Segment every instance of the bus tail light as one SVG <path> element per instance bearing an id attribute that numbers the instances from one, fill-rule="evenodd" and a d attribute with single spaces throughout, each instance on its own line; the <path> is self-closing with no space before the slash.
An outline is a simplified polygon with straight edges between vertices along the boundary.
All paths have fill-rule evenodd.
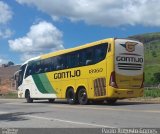
<path id="1" fill-rule="evenodd" d="M 140 87 L 140 88 L 144 88 L 144 77 L 145 75 L 143 71 L 143 76 L 142 83 Z"/>
<path id="2" fill-rule="evenodd" d="M 110 79 L 110 84 L 109 85 L 115 88 L 118 88 L 116 81 L 115 74 L 114 70 L 111 74 Z"/>

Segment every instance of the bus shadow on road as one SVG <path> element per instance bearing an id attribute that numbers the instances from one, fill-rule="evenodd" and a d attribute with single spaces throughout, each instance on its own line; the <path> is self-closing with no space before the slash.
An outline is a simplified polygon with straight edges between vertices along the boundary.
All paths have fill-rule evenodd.
<path id="1" fill-rule="evenodd" d="M 156 104 L 158 103 L 150 102 L 141 102 L 127 101 L 117 101 L 116 103 L 112 104 L 108 104 L 107 102 L 101 103 L 92 103 L 89 105 L 95 105 L 108 106 L 123 106 L 136 105 L 147 105 L 152 104 Z M 160 104 L 160 103 L 159 102 L 159 104 Z"/>
<path id="2" fill-rule="evenodd" d="M 15 112 L 13 113 L 8 113 L 0 114 L 0 121 L 4 121 L 8 122 L 13 121 L 22 121 L 29 120 L 29 118 L 24 117 L 27 115 L 33 115 L 39 113 L 45 113 L 43 112 L 27 112 L 29 113 L 25 112 Z"/>
<path id="3" fill-rule="evenodd" d="M 41 104 L 68 104 L 66 100 L 63 100 L 60 99 L 56 100 L 54 102 L 50 102 L 46 100 L 34 100 L 33 104 L 34 103 Z M 26 101 L 25 103 L 27 103 Z M 30 102 L 30 104 L 31 104 L 31 103 Z"/>
<path id="4" fill-rule="evenodd" d="M 160 102 L 155 102 L 157 103 L 153 102 L 140 102 L 142 101 L 136 102 L 137 101 L 133 102 L 135 101 L 129 101 L 125 100 L 127 101 L 120 100 L 118 101 L 114 104 L 108 104 L 106 101 L 102 102 L 94 102 L 90 101 L 87 105 L 93 106 L 91 105 L 104 106 L 120 106 L 135 105 L 141 105 L 156 104 L 160 104 Z M 34 103 L 41 104 L 46 104 L 57 105 L 62 104 L 71 105 L 65 100 L 55 100 L 55 101 L 51 103 L 45 100 L 37 100 L 35 101 L 34 102 Z M 79 104 L 72 104 L 75 105 L 81 105 Z"/>
<path id="5" fill-rule="evenodd" d="M 148 102 L 133 102 L 127 101 L 129 102 L 126 101 L 124 102 L 118 102 L 112 105 L 110 105 L 106 103 L 103 105 L 116 106 L 124 106 L 127 105 L 125 106 L 132 105 L 143 105 L 154 104 L 156 103 Z"/>

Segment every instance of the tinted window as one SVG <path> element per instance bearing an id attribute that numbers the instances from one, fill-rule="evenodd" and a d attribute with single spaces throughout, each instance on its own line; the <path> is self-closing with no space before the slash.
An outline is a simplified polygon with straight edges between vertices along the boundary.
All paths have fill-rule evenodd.
<path id="1" fill-rule="evenodd" d="M 82 52 L 81 57 L 81 61 L 83 66 L 88 65 L 95 64 L 103 60 L 104 60 L 105 56 L 106 56 L 108 44 L 107 43 L 103 43 L 105 44 L 101 44 L 90 48 L 88 48 L 81 50 Z"/>
<path id="2" fill-rule="evenodd" d="M 95 46 L 94 52 L 95 50 L 94 54 L 94 58 L 95 62 L 96 63 L 103 60 L 105 58 L 107 50 L 108 45 L 105 43 L 101 45 L 100 45 L 96 47 Z"/>
<path id="3" fill-rule="evenodd" d="M 27 70 L 26 71 L 25 78 L 32 74 L 33 74 L 34 70 L 34 65 L 30 63 L 28 63 Z"/>
<path id="4" fill-rule="evenodd" d="M 58 70 L 60 70 L 65 68 L 66 67 L 66 63 L 65 56 L 61 56 L 63 55 L 59 56 L 53 57 L 53 63 L 55 67 L 55 69 L 51 71 Z"/>
<path id="5" fill-rule="evenodd" d="M 34 64 L 34 70 L 33 74 L 38 74 L 43 72 L 43 64 L 42 66 L 41 61 L 36 61 Z"/>
<path id="6" fill-rule="evenodd" d="M 67 54 L 67 68 L 71 68 L 76 67 L 79 65 L 79 52 L 77 51 L 75 52 L 74 52 Z"/>
<path id="7" fill-rule="evenodd" d="M 94 63 L 94 47 L 89 48 L 85 49 L 84 49 L 83 53 L 82 57 L 83 55 L 83 64 L 88 65 L 90 65 Z"/>
<path id="8" fill-rule="evenodd" d="M 105 59 L 105 58 L 107 51 L 108 43 L 105 43 L 98 45 L 91 47 L 90 47 L 76 51 L 69 53 L 58 56 L 52 57 L 47 59 L 36 61 L 34 61 L 30 62 L 27 68 L 26 75 L 25 77 L 29 76 L 29 75 L 42 73 L 59 70 L 64 69 L 72 68 L 77 67 L 90 65 L 95 64 Z"/>
<path id="9" fill-rule="evenodd" d="M 24 71 L 25 73 L 26 64 L 22 66 L 21 65 L 20 70 L 18 80 L 18 85 L 19 87 L 22 83 L 23 81 Z"/>
<path id="10" fill-rule="evenodd" d="M 52 58 L 50 58 L 43 60 L 43 64 L 42 62 L 43 66 L 43 72 L 48 72 L 54 70 L 54 66 Z"/>

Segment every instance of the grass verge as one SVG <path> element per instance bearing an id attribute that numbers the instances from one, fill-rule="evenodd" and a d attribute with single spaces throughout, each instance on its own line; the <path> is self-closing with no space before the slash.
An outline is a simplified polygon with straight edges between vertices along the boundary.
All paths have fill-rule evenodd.
<path id="1" fill-rule="evenodd" d="M 148 97 L 155 98 L 160 97 L 160 89 L 156 88 L 146 88 L 144 91 L 144 97 Z"/>

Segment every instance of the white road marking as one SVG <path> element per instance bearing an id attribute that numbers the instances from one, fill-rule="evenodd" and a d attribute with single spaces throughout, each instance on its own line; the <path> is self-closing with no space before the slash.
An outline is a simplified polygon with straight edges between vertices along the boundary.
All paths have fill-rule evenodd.
<path id="1" fill-rule="evenodd" d="M 69 105 L 49 105 L 49 107 L 61 108 L 65 108 L 66 110 L 66 108 L 79 109 L 85 109 L 89 110 L 87 109 L 96 110 L 106 110 L 115 111 L 130 112 L 134 112 L 149 113 L 158 113 L 159 115 L 160 111 L 160 110 L 150 110 L 136 109 L 121 108 L 104 107 L 95 107 L 83 106 Z"/>
<path id="2" fill-rule="evenodd" d="M 55 121 L 68 123 L 73 124 L 85 125 L 90 126 L 96 127 L 107 128 L 116 128 L 116 127 L 104 125 L 94 124 L 82 122 L 78 122 L 74 121 L 66 120 L 54 118 L 50 118 L 38 116 L 28 115 L 22 115 L 26 117 L 40 119 L 47 120 L 51 121 L 51 120 Z"/>
<path id="3" fill-rule="evenodd" d="M 27 105 L 30 106 L 30 105 L 36 105 L 32 103 L 18 103 L 18 102 L 13 102 L 13 103 L 11 103 L 9 102 L 9 103 L 3 103 L 7 105 L 19 105 L 19 106 L 27 106 Z M 37 105 L 37 104 L 36 104 Z M 42 105 L 42 104 L 41 104 Z"/>
<path id="4" fill-rule="evenodd" d="M 47 117 L 49 118 L 45 117 L 38 116 L 28 115 L 19 115 L 19 116 L 31 118 L 39 119 L 51 121 L 55 121 L 67 123 L 73 124 L 84 125 L 96 127 L 105 128 L 117 128 L 115 127 L 106 125 L 94 124 L 90 123 L 80 122 L 73 121 L 60 119 L 55 118 L 51 118 Z M 9 114 L 9 112 L 1 111 L 0 110 L 0 114 Z"/>
<path id="5" fill-rule="evenodd" d="M 85 109 L 89 110 L 87 109 L 96 110 L 106 110 L 115 111 L 130 112 L 134 112 L 149 113 L 158 113 L 159 115 L 160 111 L 160 110 L 155 110 L 157 109 L 153 110 L 149 110 L 151 109 L 146 110 L 140 109 L 135 109 L 119 108 L 103 107 L 94 107 L 84 106 L 68 105 L 61 104 L 59 105 L 47 105 L 46 103 L 42 104 L 44 103 L 35 103 L 37 104 L 33 103 L 28 103 L 30 104 L 26 103 L 22 103 L 15 102 L 11 103 L 4 103 L 10 105 L 14 105 L 29 106 L 44 105 L 49 107 L 62 108 L 66 108 L 81 109 Z"/>

